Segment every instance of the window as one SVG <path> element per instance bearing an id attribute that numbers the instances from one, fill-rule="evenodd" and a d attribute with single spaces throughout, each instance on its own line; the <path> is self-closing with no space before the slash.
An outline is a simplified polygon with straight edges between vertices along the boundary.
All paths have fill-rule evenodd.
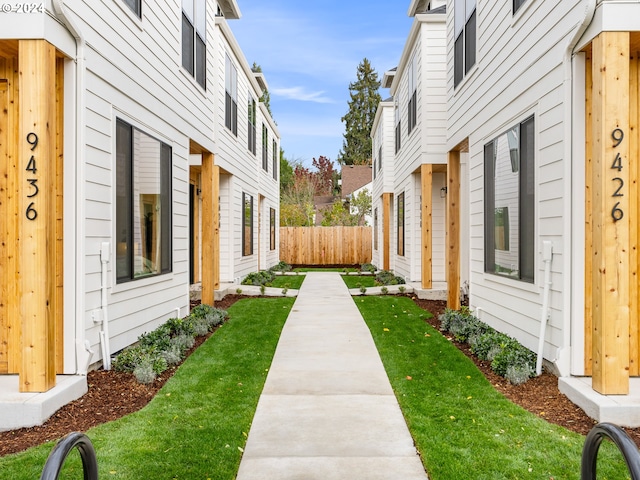
<path id="1" fill-rule="evenodd" d="M 485 232 L 485 272 L 509 277 L 533 283 L 534 279 L 535 229 L 534 180 L 535 163 L 534 152 L 534 118 L 530 117 L 484 146 Z"/>
<path id="2" fill-rule="evenodd" d="M 123 0 L 126 5 L 140 18 L 141 18 L 141 4 L 142 0 Z"/>
<path id="3" fill-rule="evenodd" d="M 526 3 L 527 0 L 513 0 L 513 12 L 514 16 L 515 14 L 524 3 Z"/>
<path id="4" fill-rule="evenodd" d="M 273 250 L 272 251 L 276 249 L 276 213 L 275 209 L 271 208 L 270 209 L 270 250 Z"/>
<path id="5" fill-rule="evenodd" d="M 397 231 L 397 252 L 399 256 L 404 256 L 405 243 L 405 233 L 404 229 L 405 223 L 405 197 L 403 192 L 398 196 L 397 209 L 397 224 L 398 228 Z"/>
<path id="6" fill-rule="evenodd" d="M 408 75 L 408 93 L 409 97 L 408 108 L 408 132 L 409 136 L 416 125 L 417 121 L 417 55 L 414 55 L 409 68 Z"/>
<path id="7" fill-rule="evenodd" d="M 249 97 L 248 108 L 248 149 L 256 156 L 256 101 L 249 92 L 248 99 Z"/>
<path id="8" fill-rule="evenodd" d="M 278 181 L 278 149 L 276 140 L 274 139 L 272 143 L 272 170 L 273 178 Z"/>
<path id="9" fill-rule="evenodd" d="M 253 196 L 243 193 L 242 201 L 243 207 L 243 227 L 242 234 L 243 252 L 243 256 L 248 256 L 253 254 Z"/>
<path id="10" fill-rule="evenodd" d="M 375 181 L 376 177 L 376 168 L 377 160 L 375 156 L 374 157 L 372 162 L 373 172 L 373 178 Z"/>
<path id="11" fill-rule="evenodd" d="M 237 137 L 237 71 L 230 58 L 227 54 L 226 56 L 225 65 L 225 126 Z"/>
<path id="12" fill-rule="evenodd" d="M 268 171 L 268 132 L 266 124 L 262 123 L 262 168 L 266 171 Z"/>
<path id="13" fill-rule="evenodd" d="M 476 61 L 476 0 L 455 0 L 454 9 L 454 30 L 455 34 L 454 53 L 454 86 L 457 86 L 464 77 L 469 71 Z"/>
<path id="14" fill-rule="evenodd" d="M 171 212 L 172 200 L 172 148 L 119 119 L 116 123 L 116 234 L 117 244 L 116 259 L 117 283 L 170 272 L 172 267 L 172 216 Z"/>
<path id="15" fill-rule="evenodd" d="M 373 247 L 377 252 L 378 248 L 378 210 L 377 206 L 374 210 L 374 228 L 373 226 L 374 234 L 374 243 Z"/>
<path id="16" fill-rule="evenodd" d="M 400 118 L 399 109 L 397 105 L 395 107 L 395 126 L 396 124 L 395 131 L 395 153 L 398 153 L 401 147 L 401 122 Z"/>
<path id="17" fill-rule="evenodd" d="M 195 78 L 199 85 L 206 89 L 206 0 L 182 0 L 182 66 Z"/>

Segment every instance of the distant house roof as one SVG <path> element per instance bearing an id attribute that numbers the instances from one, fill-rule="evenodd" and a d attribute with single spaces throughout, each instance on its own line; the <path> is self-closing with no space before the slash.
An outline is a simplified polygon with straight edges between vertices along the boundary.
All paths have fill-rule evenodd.
<path id="1" fill-rule="evenodd" d="M 372 182 L 372 167 L 368 165 L 344 165 L 342 168 L 342 186 L 341 197 L 344 199 L 350 194 L 368 184 Z"/>

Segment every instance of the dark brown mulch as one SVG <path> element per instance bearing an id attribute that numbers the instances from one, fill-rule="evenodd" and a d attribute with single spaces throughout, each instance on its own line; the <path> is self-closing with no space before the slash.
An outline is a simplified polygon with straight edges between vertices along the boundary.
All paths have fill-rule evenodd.
<path id="1" fill-rule="evenodd" d="M 42 426 L 14 430 L 0 433 L 0 456 L 21 451 L 32 446 L 60 438 L 71 431 L 85 431 L 96 425 L 114 420 L 139 409 L 148 403 L 176 370 L 171 368 L 150 385 L 139 384 L 132 375 L 111 371 L 93 371 L 88 374 L 89 391 L 81 398 L 61 408 Z M 542 418 L 582 434 L 586 434 L 596 423 L 558 391 L 557 377 L 547 372 L 519 386 L 513 386 L 503 378 L 494 374 L 486 362 L 480 362 L 472 355 L 466 345 L 459 344 L 451 340 L 459 349 L 472 359 L 494 387 L 512 401 Z M 438 315 L 446 309 L 446 302 L 423 300 L 410 296 L 416 304 L 435 315 L 428 323 L 439 329 Z M 244 296 L 230 295 L 216 303 L 216 307 L 225 309 Z M 626 429 L 627 433 L 640 445 L 640 429 Z M 206 338 L 200 337 L 193 349 L 198 347 Z"/>

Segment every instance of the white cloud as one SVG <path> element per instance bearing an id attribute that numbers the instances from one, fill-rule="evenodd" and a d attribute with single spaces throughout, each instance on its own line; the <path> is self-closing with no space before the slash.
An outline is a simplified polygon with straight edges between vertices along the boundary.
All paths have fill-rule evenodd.
<path id="1" fill-rule="evenodd" d="M 324 95 L 325 91 L 308 92 L 304 87 L 296 86 L 298 87 L 280 88 L 274 88 L 270 90 L 271 94 L 282 97 L 289 100 L 318 103 L 335 103 L 335 101 Z"/>

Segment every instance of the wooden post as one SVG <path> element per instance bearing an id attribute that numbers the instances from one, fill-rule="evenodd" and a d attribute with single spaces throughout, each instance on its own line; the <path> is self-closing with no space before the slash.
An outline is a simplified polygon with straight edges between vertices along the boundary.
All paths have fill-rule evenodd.
<path id="1" fill-rule="evenodd" d="M 585 257 L 584 291 L 585 297 L 584 324 L 585 331 L 584 348 L 584 355 L 585 375 L 592 375 L 593 327 L 592 275 L 593 277 L 592 254 L 593 249 L 592 186 L 593 167 L 591 146 L 593 141 L 592 128 L 593 98 L 592 52 L 587 52 L 585 63 L 585 155 Z"/>
<path id="2" fill-rule="evenodd" d="M 447 281 L 448 295 L 447 306 L 451 309 L 460 309 L 460 151 L 450 151 L 448 155 L 447 178 L 447 225 L 446 234 L 447 256 Z"/>
<path id="3" fill-rule="evenodd" d="M 382 254 L 383 258 L 383 270 L 390 270 L 390 242 L 391 220 L 391 201 L 392 193 L 383 193 L 383 250 Z"/>
<path id="4" fill-rule="evenodd" d="M 18 281 L 21 289 L 22 339 L 22 358 L 19 384 L 21 392 L 43 392 L 55 387 L 55 317 L 53 309 L 55 293 L 55 240 L 56 218 L 55 204 L 56 127 L 55 88 L 56 52 L 52 45 L 42 40 L 20 40 L 19 45 L 19 70 L 20 113 L 18 149 L 19 191 L 20 256 Z"/>
<path id="5" fill-rule="evenodd" d="M 421 167 L 421 182 L 422 212 L 421 230 L 422 244 L 422 253 L 421 257 L 422 273 L 422 289 L 432 289 L 432 257 L 433 253 L 432 238 L 432 198 L 433 176 L 433 166 L 429 164 L 423 164 Z"/>
<path id="6" fill-rule="evenodd" d="M 640 201 L 638 189 L 638 178 L 639 170 L 638 161 L 640 161 L 640 136 L 639 132 L 640 124 L 640 52 L 632 51 L 630 62 L 630 84 L 629 149 L 629 176 L 630 180 L 629 213 L 629 219 L 637 219 L 639 214 L 638 203 Z M 630 259 L 629 263 L 630 269 L 630 276 L 629 280 L 630 330 L 629 334 L 630 342 L 630 363 L 629 376 L 636 376 L 640 375 L 640 365 L 638 361 L 640 353 L 640 332 L 638 322 L 638 312 L 640 308 L 638 277 L 639 257 L 638 252 L 639 230 L 640 226 L 636 220 L 630 223 Z"/>
<path id="7" fill-rule="evenodd" d="M 202 153 L 202 172 L 201 176 L 202 194 L 202 297 L 201 302 L 208 305 L 214 305 L 215 289 L 219 287 L 219 167 L 214 164 L 214 157 L 212 153 Z"/>
<path id="8" fill-rule="evenodd" d="M 593 168 L 592 187 L 593 223 L 593 388 L 601 394 L 629 394 L 629 242 L 629 138 L 631 134 L 629 127 L 629 32 L 603 32 L 594 39 L 593 44 Z"/>

